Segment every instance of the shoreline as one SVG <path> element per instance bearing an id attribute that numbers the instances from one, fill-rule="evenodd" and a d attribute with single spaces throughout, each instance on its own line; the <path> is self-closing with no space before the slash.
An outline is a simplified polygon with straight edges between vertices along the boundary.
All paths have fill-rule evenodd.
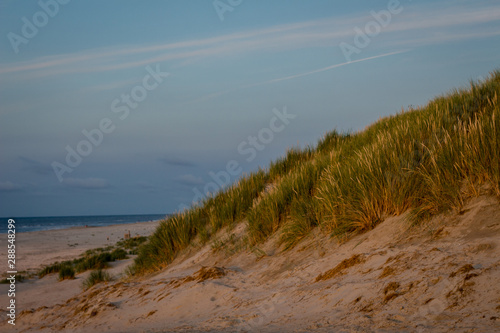
<path id="1" fill-rule="evenodd" d="M 130 224 L 153 222 L 158 222 L 167 219 L 171 214 L 147 214 L 145 215 L 131 215 L 132 216 L 142 217 L 145 219 L 131 219 L 130 221 L 122 222 L 125 220 L 105 221 L 113 224 L 87 224 L 87 226 L 83 220 L 72 221 L 76 218 L 78 219 L 83 218 L 94 217 L 98 218 L 105 217 L 103 218 L 121 216 L 121 215 L 114 215 L 70 216 L 55 216 L 54 219 L 64 219 L 68 217 L 69 221 L 64 220 L 64 223 L 53 223 L 53 221 L 49 221 L 49 225 L 44 225 L 43 221 L 39 224 L 31 225 L 22 225 L 24 221 L 33 218 L 28 217 L 6 218 L 1 218 L 6 221 L 11 219 L 15 220 L 17 225 L 21 224 L 22 226 L 16 228 L 16 234 L 24 234 L 32 232 L 53 231 L 66 229 L 87 228 L 95 228 L 115 226 Z M 7 227 L 6 229 L 0 228 L 0 236 L 8 233 Z M 34 217 L 33 219 L 46 219 L 53 217 Z M 154 217 L 157 219 L 148 219 L 148 217 Z M 94 223 L 97 221 L 88 221 L 88 223 Z M 123 215 L 123 216 L 128 217 L 129 215 Z M 20 229 L 28 229 L 25 231 Z M 31 229 L 37 229 L 35 230 L 29 230 Z M 102 223 L 103 221 L 98 222 Z"/>
<path id="2" fill-rule="evenodd" d="M 107 225 L 97 226 L 93 225 L 81 226 L 76 226 L 60 228 L 40 230 L 28 231 L 18 231 L 16 228 L 16 235 L 35 233 L 41 233 L 58 231 L 69 230 L 76 230 L 97 228 L 116 227 L 128 225 L 131 225 L 147 223 L 152 223 L 156 222 L 158 223 L 164 219 L 160 219 L 158 220 L 140 221 L 134 222 L 130 222 L 113 224 Z M 0 232 L 0 238 L 1 236 L 2 235 L 7 235 L 7 232 Z"/>

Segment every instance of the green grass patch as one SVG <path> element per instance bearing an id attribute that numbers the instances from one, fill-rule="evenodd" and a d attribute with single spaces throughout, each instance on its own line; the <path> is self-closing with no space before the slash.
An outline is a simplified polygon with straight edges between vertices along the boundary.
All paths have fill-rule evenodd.
<path id="1" fill-rule="evenodd" d="M 148 238 L 144 236 L 138 236 L 117 242 L 116 246 L 119 248 L 127 249 L 129 254 L 137 254 L 138 252 L 138 247 L 147 241 Z"/>
<path id="2" fill-rule="evenodd" d="M 86 290 L 99 283 L 111 281 L 112 279 L 109 273 L 101 269 L 99 269 L 91 272 L 87 279 L 83 282 L 83 288 Z"/>
<path id="3" fill-rule="evenodd" d="M 242 178 L 231 186 L 207 198 L 202 202 L 185 211 L 177 213 L 160 222 L 159 226 L 147 242 L 140 247 L 138 256 L 134 261 L 134 266 L 128 271 L 138 274 L 156 271 L 166 266 L 175 258 L 178 253 L 186 248 L 198 237 L 202 243 L 206 242 L 219 230 L 225 227 L 231 228 L 238 221 L 246 217 L 248 212 L 267 184 L 268 176 L 265 171 L 260 170 Z"/>
<path id="4" fill-rule="evenodd" d="M 26 278 L 27 277 L 21 274 L 16 274 L 15 277 L 15 281 L 18 282 L 23 282 Z M 6 278 L 0 280 L 0 284 L 10 284 L 11 282 L 11 280 L 9 280 Z"/>
<path id="5" fill-rule="evenodd" d="M 61 276 L 61 271 L 70 267 L 74 272 L 81 273 L 90 270 L 102 269 L 109 267 L 109 263 L 118 260 L 126 259 L 128 254 L 127 251 L 122 248 L 106 247 L 108 248 L 99 248 L 86 251 L 82 257 L 77 259 L 60 262 L 55 263 L 45 267 L 38 272 L 38 277 L 41 278 L 49 274 L 59 273 L 60 278 Z M 108 251 L 114 249 L 110 252 Z"/>
<path id="6" fill-rule="evenodd" d="M 71 266 L 63 266 L 59 271 L 59 281 L 60 281 L 68 279 L 74 279 L 75 277 L 75 271 L 73 267 Z"/>

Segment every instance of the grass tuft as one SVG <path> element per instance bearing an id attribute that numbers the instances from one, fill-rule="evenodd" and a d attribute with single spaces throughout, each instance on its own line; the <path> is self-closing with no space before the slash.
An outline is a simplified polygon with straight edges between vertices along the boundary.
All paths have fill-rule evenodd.
<path id="1" fill-rule="evenodd" d="M 60 279 L 61 281 L 61 273 L 63 270 L 68 271 L 68 269 L 73 270 L 73 278 L 75 273 L 81 273 L 88 270 L 101 269 L 109 267 L 108 263 L 127 258 L 127 251 L 122 248 L 116 248 L 111 252 L 107 251 L 114 247 L 109 247 L 105 249 L 99 248 L 91 250 L 87 250 L 81 258 L 65 261 L 61 263 L 57 262 L 51 265 L 45 267 L 38 273 L 38 277 L 41 278 L 48 274 L 59 273 Z"/>
<path id="2" fill-rule="evenodd" d="M 99 269 L 91 272 L 89 276 L 83 283 L 83 288 L 86 290 L 99 283 L 111 281 L 112 279 L 108 272 L 105 271 L 101 269 Z"/>
<path id="3" fill-rule="evenodd" d="M 59 281 L 65 280 L 68 279 L 74 279 L 75 277 L 75 271 L 73 267 L 69 266 L 63 266 L 59 271 Z"/>
<path id="4" fill-rule="evenodd" d="M 335 267 L 317 276 L 315 281 L 317 282 L 322 281 L 333 278 L 340 275 L 344 274 L 344 271 L 349 268 L 362 263 L 366 260 L 364 256 L 360 254 L 356 254 L 349 258 L 350 259 L 345 259 Z"/>

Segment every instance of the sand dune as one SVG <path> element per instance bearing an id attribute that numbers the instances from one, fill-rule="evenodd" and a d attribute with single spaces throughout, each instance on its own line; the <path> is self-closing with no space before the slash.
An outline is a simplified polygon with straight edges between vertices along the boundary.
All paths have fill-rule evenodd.
<path id="1" fill-rule="evenodd" d="M 277 250 L 273 238 L 256 251 L 235 252 L 246 225 L 242 223 L 233 230 L 232 243 L 215 252 L 211 244 L 190 249 L 177 258 L 168 268 L 154 275 L 135 280 L 118 279 L 111 283 L 98 285 L 84 292 L 79 288 L 85 273 L 70 281 L 57 282 L 54 276 L 19 284 L 18 296 L 20 313 L 14 329 L 2 321 L 1 331 L 6 332 L 295 332 L 494 332 L 500 330 L 500 205 L 497 198 L 484 196 L 470 201 L 460 214 L 438 216 L 425 225 L 411 228 L 404 216 L 388 218 L 374 229 L 340 244 L 316 231 L 291 251 L 284 252 Z M 68 240 L 75 241 L 76 234 L 84 245 L 82 230 L 66 230 L 53 239 L 52 247 L 59 250 L 36 253 L 32 247 L 24 262 L 35 264 L 76 254 L 85 248 L 75 247 L 68 251 Z M 116 263 L 111 274 L 118 275 L 131 260 Z M 30 234 L 29 244 L 35 247 L 42 238 Z M 106 233 L 123 234 L 122 229 L 108 227 Z M 2 288 L 0 300 L 5 305 L 6 295 Z M 227 238 L 227 232 L 220 232 L 220 239 Z M 105 232 L 95 232 L 100 238 Z"/>

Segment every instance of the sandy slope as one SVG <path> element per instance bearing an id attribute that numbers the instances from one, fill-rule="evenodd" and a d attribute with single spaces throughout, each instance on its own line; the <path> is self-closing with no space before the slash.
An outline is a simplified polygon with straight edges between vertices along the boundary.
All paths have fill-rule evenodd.
<path id="1" fill-rule="evenodd" d="M 409 228 L 404 216 L 389 218 L 371 231 L 340 244 L 317 233 L 302 241 L 294 250 L 284 253 L 275 249 L 273 239 L 256 251 L 233 253 L 246 226 L 242 223 L 234 230 L 235 236 L 219 252 L 214 253 L 210 244 L 184 254 L 162 272 L 137 281 L 119 281 L 106 285 L 100 285 L 80 294 L 77 289 L 70 298 L 56 297 L 57 290 L 64 288 L 66 282 L 56 283 L 54 277 L 46 277 L 24 291 L 30 298 L 14 329 L 2 323 L 0 330 L 22 332 L 172 332 L 211 331 L 301 332 L 500 332 L 500 204 L 496 198 L 481 197 L 471 201 L 460 214 L 440 217 L 421 227 Z M 229 235 L 221 232 L 220 239 L 228 239 Z"/>

